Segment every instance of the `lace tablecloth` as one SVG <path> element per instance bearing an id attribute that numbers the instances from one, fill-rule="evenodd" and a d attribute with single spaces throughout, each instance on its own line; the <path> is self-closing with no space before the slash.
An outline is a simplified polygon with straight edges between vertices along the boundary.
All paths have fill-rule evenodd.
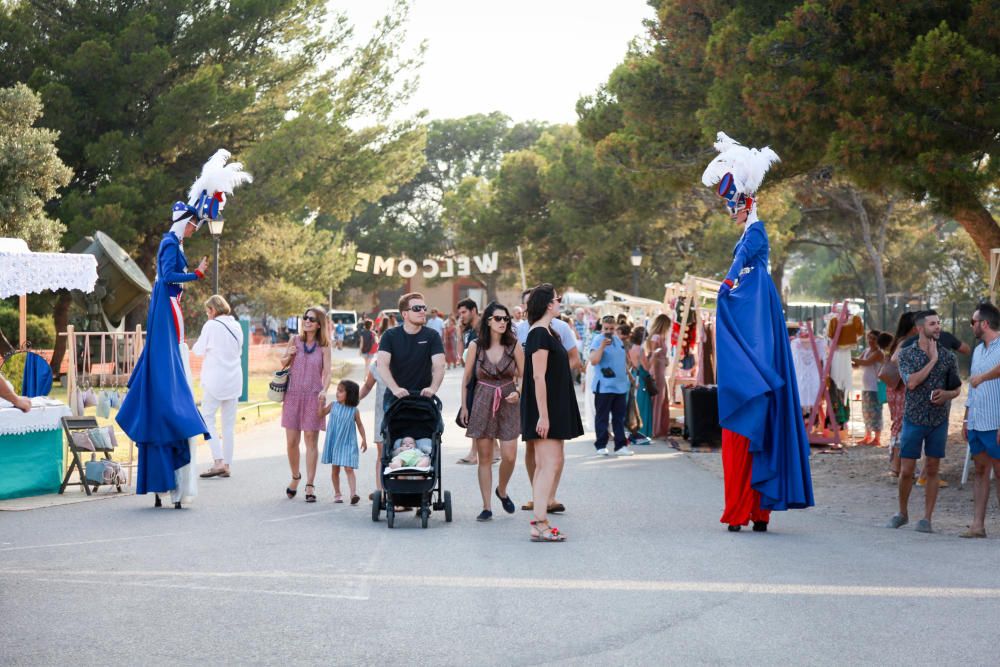
<path id="1" fill-rule="evenodd" d="M 89 293 L 93 291 L 97 278 L 97 262 L 95 256 L 88 254 L 48 253 L 28 252 L 26 244 L 23 249 L 11 244 L 2 244 L 0 248 L 0 299 L 18 295 L 41 292 L 47 290 L 74 289 Z"/>
<path id="2" fill-rule="evenodd" d="M 3 406 L 11 406 L 8 402 L 0 400 L 0 436 L 14 435 L 62 429 L 60 418 L 72 415 L 69 407 L 61 402 L 39 397 L 40 398 L 32 399 L 33 405 L 31 412 L 25 413 L 16 408 Z"/>

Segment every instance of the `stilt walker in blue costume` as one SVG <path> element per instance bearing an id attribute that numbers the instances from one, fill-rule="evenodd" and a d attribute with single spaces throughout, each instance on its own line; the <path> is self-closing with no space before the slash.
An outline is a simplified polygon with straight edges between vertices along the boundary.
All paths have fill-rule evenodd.
<path id="1" fill-rule="evenodd" d="M 755 195 L 770 166 L 780 158 L 769 148 L 749 149 L 719 132 L 715 146 L 720 154 L 707 166 L 702 179 L 706 186 L 718 185 L 718 195 L 725 199 L 731 218 L 745 230 L 733 251 L 733 262 L 720 289 L 717 307 L 717 362 L 719 414 L 723 432 L 722 452 L 726 503 L 721 521 L 733 532 L 753 521 L 753 531 L 766 532 L 771 511 L 810 507 L 814 504 L 809 463 L 810 450 L 803 420 L 784 315 L 778 292 L 768 271 L 769 245 L 764 223 L 757 218 Z"/>
<path id="2" fill-rule="evenodd" d="M 117 416 L 117 422 L 138 447 L 138 469 L 136 488 L 138 494 L 155 493 L 155 507 L 161 507 L 160 493 L 169 491 L 175 507 L 179 509 L 197 494 L 194 464 L 194 439 L 200 435 L 209 438 L 209 432 L 194 400 L 181 305 L 185 282 L 203 279 L 207 263 L 204 259 L 194 272 L 187 272 L 188 262 L 183 250 L 183 242 L 207 221 L 218 218 L 225 204 L 225 195 L 241 184 L 253 180 L 240 163 L 226 164 L 230 153 L 220 149 L 204 166 L 201 175 L 191 188 L 187 203 L 177 201 L 172 207 L 172 227 L 164 235 L 158 250 L 155 279 L 147 322 L 145 346 L 128 383 L 128 391 Z"/>

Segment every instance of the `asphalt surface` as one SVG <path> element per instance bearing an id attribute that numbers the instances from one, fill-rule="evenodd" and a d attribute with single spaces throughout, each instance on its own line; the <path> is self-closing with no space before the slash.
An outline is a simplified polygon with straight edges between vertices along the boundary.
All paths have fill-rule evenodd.
<path id="1" fill-rule="evenodd" d="M 506 516 L 495 502 L 493 522 L 476 523 L 480 502 L 474 467 L 454 464 L 469 446 L 452 419 L 458 402 L 459 371 L 450 371 L 442 391 L 445 408 L 444 486 L 454 494 L 455 522 L 448 524 L 435 512 L 426 531 L 413 516 L 397 518 L 396 529 L 372 521 L 368 500 L 355 507 L 333 504 L 328 465 L 319 467 L 317 504 L 285 499 L 288 476 L 283 433 L 275 422 L 240 435 L 232 478 L 202 481 L 197 502 L 182 510 L 152 508 L 152 496 L 136 496 L 0 515 L 0 665 L 347 664 L 480 665 L 813 664 L 997 664 L 995 637 L 1000 616 L 1000 576 L 995 543 L 859 525 L 809 511 L 775 513 L 769 533 L 728 533 L 718 521 L 722 506 L 722 481 L 663 444 L 640 448 L 635 458 L 595 458 L 590 434 L 567 445 L 567 465 L 558 496 L 568 511 L 553 521 L 569 538 L 563 545 L 530 543 L 527 511 Z M 518 505 L 529 498 L 529 488 L 521 460 L 509 493 Z M 362 498 L 372 489 L 375 455 L 363 455 L 359 478 Z M 371 424 L 372 398 L 362 405 L 366 426 Z"/>

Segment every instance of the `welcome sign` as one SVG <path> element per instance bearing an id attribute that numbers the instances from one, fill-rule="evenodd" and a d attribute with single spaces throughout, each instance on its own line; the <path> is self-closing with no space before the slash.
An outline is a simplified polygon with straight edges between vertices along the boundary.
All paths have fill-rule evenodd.
<path id="1" fill-rule="evenodd" d="M 490 274 L 497 271 L 499 253 L 495 252 L 472 257 L 463 256 L 439 259 L 425 259 L 420 262 L 409 258 L 384 257 L 358 251 L 354 271 L 389 276 L 397 275 L 403 278 L 411 278 L 421 271 L 424 278 L 446 278 L 471 275 L 473 264 L 478 274 Z"/>

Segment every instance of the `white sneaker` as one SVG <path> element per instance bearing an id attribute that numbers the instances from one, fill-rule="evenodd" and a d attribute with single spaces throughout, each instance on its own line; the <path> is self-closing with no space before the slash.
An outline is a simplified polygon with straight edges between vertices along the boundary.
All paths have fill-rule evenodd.
<path id="1" fill-rule="evenodd" d="M 610 454 L 609 450 L 605 447 L 597 450 L 596 453 L 597 456 L 601 456 L 606 457 L 610 456 Z"/>
<path id="2" fill-rule="evenodd" d="M 633 456 L 635 453 L 627 446 L 616 451 L 615 454 L 619 456 Z"/>

